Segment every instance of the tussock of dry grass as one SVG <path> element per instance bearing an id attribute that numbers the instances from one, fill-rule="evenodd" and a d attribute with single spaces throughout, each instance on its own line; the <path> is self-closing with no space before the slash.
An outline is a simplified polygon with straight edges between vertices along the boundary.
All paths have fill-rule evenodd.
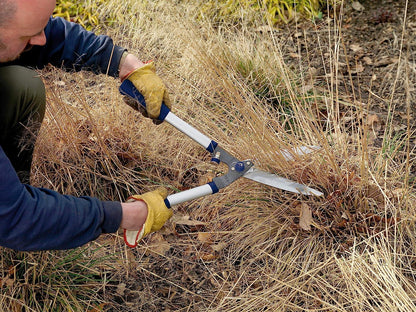
<path id="1" fill-rule="evenodd" d="M 114 39 L 144 60 L 154 59 L 160 74 L 167 83 L 174 101 L 174 112 L 241 159 L 252 158 L 258 167 L 319 189 L 326 194 L 321 198 L 297 196 L 244 180 L 238 181 L 218 194 L 175 207 L 175 215 L 205 222 L 197 231 L 211 234 L 209 242 L 204 242 L 190 229 L 170 222 L 162 232 L 149 239 L 134 251 L 125 248 L 118 236 L 105 237 L 90 246 L 102 245 L 105 253 L 113 255 L 116 266 L 102 260 L 98 275 L 110 272 L 111 286 L 90 285 L 97 293 L 91 296 L 91 306 L 107 303 L 110 310 L 135 311 L 139 310 L 234 311 L 391 311 L 413 311 L 415 287 L 414 195 L 412 185 L 401 178 L 408 173 L 414 153 L 409 144 L 411 133 L 395 142 L 391 154 L 365 141 L 371 132 L 365 121 L 369 104 L 361 105 L 339 90 L 335 82 L 338 57 L 339 31 L 336 25 L 328 26 L 331 46 L 321 46 L 322 56 L 330 49 L 332 57 L 327 72 L 332 73 L 325 86 L 306 93 L 302 91 L 309 83 L 308 69 L 301 64 L 295 68 L 284 62 L 284 53 L 278 32 L 247 29 L 225 29 L 192 21 L 193 8 L 166 3 L 146 4 L 136 1 L 119 2 L 110 1 L 102 10 L 120 11 L 120 28 L 107 29 Z M 168 125 L 156 126 L 125 105 L 117 91 L 118 82 L 110 78 L 93 76 L 87 73 L 66 74 L 50 69 L 42 72 L 48 87 L 48 111 L 38 142 L 33 180 L 36 185 L 56 189 L 67 194 L 96 196 L 109 200 L 125 200 L 131 193 L 141 193 L 161 184 L 174 192 L 203 184 L 207 178 L 224 170 L 208 164 L 209 157 L 201 147 Z M 278 151 L 302 145 L 320 145 L 322 150 L 287 162 Z M 41 274 L 54 268 L 48 253 L 44 259 L 32 259 L 30 255 L 23 256 L 30 264 L 26 269 Z M 303 231 L 299 225 L 299 203 L 307 204 L 312 210 L 314 218 L 311 231 Z M 13 284 L 9 292 L 0 296 L 0 302 L 10 306 L 20 306 L 18 292 L 25 288 L 20 284 Z M 71 305 L 67 310 L 76 310 L 77 295 L 74 288 L 63 304 L 51 304 L 51 310 Z M 59 296 L 55 279 L 45 292 L 55 299 Z M 130 291 L 130 298 L 116 286 L 125 283 Z M 35 292 L 39 285 L 28 283 L 29 292 Z M 408 146 L 401 158 L 398 145 Z M 6 264 L 15 254 L 9 254 L 1 260 Z M 203 257 L 213 252 L 214 258 Z"/>

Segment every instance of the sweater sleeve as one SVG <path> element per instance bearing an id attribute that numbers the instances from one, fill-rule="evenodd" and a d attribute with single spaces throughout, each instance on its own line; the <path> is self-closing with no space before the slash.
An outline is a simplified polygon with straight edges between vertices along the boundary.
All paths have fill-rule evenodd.
<path id="1" fill-rule="evenodd" d="M 121 202 L 105 202 L 93 197 L 78 197 L 63 195 L 51 190 L 21 184 L 9 160 L 0 145 L 0 245 L 17 250 L 25 251 L 36 250 L 68 249 L 77 247 L 97 238 L 100 234 L 115 232 L 119 227 L 122 217 Z"/>
<path id="2" fill-rule="evenodd" d="M 21 65 L 32 66 L 40 69 L 49 63 L 60 68 L 77 71 L 86 70 L 109 75 L 109 76 L 118 77 L 119 65 L 123 52 L 127 50 L 113 44 L 113 40 L 109 37 L 105 35 L 96 35 L 92 32 L 86 30 L 78 24 L 67 21 L 61 17 L 53 18 L 51 17 L 45 29 L 46 43 L 44 46 L 34 46 L 28 51 L 23 53 L 18 60 L 14 62 Z"/>

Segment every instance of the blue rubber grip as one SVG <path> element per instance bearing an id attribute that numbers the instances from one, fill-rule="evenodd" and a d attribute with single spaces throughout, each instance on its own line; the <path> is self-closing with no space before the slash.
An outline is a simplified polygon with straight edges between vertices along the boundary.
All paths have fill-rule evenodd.
<path id="1" fill-rule="evenodd" d="M 169 200 L 166 198 L 164 201 L 164 202 L 166 206 L 166 207 L 170 209 L 171 207 Z"/>
<path id="2" fill-rule="evenodd" d="M 212 140 L 211 143 L 206 149 L 208 152 L 213 153 L 217 146 L 218 146 L 217 142 L 216 142 Z M 218 162 L 219 164 L 219 159 Z"/>
<path id="3" fill-rule="evenodd" d="M 213 182 L 209 182 L 208 184 L 211 188 L 212 189 L 212 193 L 214 194 L 220 191 L 219 190 L 219 189 L 215 183 L 216 182 L 211 181 Z"/>
<path id="4" fill-rule="evenodd" d="M 141 94 L 130 80 L 126 79 L 127 80 L 124 80 L 119 88 L 119 90 L 122 95 L 126 95 L 137 101 L 144 107 L 146 107 L 145 99 L 144 98 L 142 94 Z M 162 104 L 160 114 L 157 119 L 163 121 L 166 117 L 170 110 L 163 102 Z"/>

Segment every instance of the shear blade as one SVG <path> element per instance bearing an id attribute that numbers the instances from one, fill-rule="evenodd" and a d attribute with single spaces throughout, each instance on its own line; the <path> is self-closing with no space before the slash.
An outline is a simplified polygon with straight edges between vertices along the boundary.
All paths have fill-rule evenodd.
<path id="1" fill-rule="evenodd" d="M 284 158 L 284 159 L 288 161 L 292 161 L 295 160 L 294 155 L 300 156 L 304 156 L 313 152 L 315 152 L 321 149 L 321 147 L 319 146 L 298 146 L 300 147 L 296 147 L 289 149 L 284 149 L 277 152 L 275 153 L 281 154 Z"/>
<path id="2" fill-rule="evenodd" d="M 254 168 L 250 168 L 243 176 L 254 181 L 284 190 L 300 194 L 309 195 L 321 196 L 324 194 L 319 191 L 314 189 L 307 186 L 273 174 Z"/>

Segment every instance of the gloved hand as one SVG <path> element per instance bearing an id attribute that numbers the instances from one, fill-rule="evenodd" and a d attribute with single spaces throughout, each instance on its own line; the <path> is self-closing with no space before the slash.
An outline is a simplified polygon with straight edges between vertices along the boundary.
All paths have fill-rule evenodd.
<path id="1" fill-rule="evenodd" d="M 172 210 L 166 207 L 164 200 L 167 195 L 167 191 L 164 187 L 160 187 L 154 191 L 145 193 L 141 195 L 134 195 L 130 197 L 128 201 L 133 201 L 140 200 L 146 203 L 148 212 L 146 220 L 142 228 L 138 231 L 134 231 L 124 230 L 124 239 L 126 244 L 130 247 L 136 247 L 139 241 L 147 235 L 160 229 L 165 223 L 173 214 Z"/>
<path id="2" fill-rule="evenodd" d="M 126 103 L 141 111 L 141 112 L 145 117 L 149 117 L 156 120 L 159 116 L 162 103 L 164 103 L 167 107 L 171 108 L 171 104 L 167 90 L 165 85 L 161 79 L 156 73 L 154 62 L 152 61 L 137 69 L 132 72 L 126 76 L 123 80 L 127 79 L 130 80 L 137 89 L 143 96 L 145 100 L 146 107 L 146 111 L 142 111 L 139 104 L 138 108 L 136 102 L 134 106 L 129 102 Z"/>

